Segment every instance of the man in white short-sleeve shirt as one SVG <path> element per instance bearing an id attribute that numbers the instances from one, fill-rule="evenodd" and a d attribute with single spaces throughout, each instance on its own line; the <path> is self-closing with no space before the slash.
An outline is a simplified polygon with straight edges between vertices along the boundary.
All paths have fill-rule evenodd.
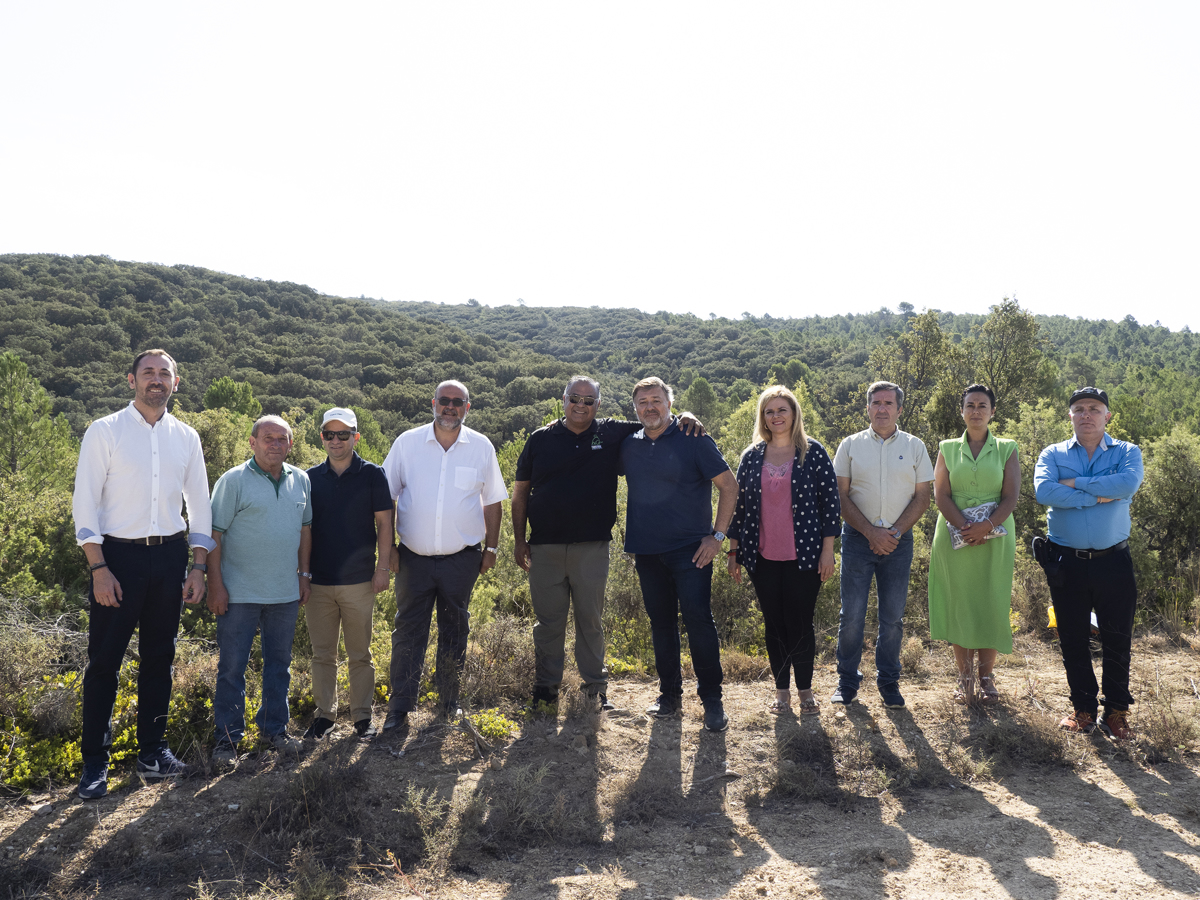
<path id="1" fill-rule="evenodd" d="M 437 609 L 438 647 L 434 681 L 441 713 L 455 714 L 469 628 L 468 602 L 476 579 L 495 564 L 503 501 L 508 497 L 492 442 L 463 423 L 470 406 L 468 388 L 455 380 L 440 383 L 433 397 L 434 422 L 403 433 L 395 440 L 383 466 L 396 507 L 396 530 L 400 544 L 394 554 L 397 609 L 392 637 L 391 693 L 384 731 L 406 724 L 408 712 L 415 710 L 433 609 Z"/>
<path id="2" fill-rule="evenodd" d="M 859 669 L 870 584 L 873 577 L 877 584 L 879 629 L 876 646 L 877 687 L 887 708 L 901 708 L 906 704 L 898 686 L 903 625 L 913 550 L 911 528 L 929 507 L 933 470 L 925 445 L 919 438 L 898 429 L 897 422 L 904 403 L 904 391 L 892 382 L 875 382 L 868 388 L 867 407 L 870 427 L 841 441 L 834 460 L 844 522 L 841 540 L 841 608 L 837 652 L 838 687 L 831 698 L 832 703 L 848 704 L 855 699 L 863 676 Z"/>

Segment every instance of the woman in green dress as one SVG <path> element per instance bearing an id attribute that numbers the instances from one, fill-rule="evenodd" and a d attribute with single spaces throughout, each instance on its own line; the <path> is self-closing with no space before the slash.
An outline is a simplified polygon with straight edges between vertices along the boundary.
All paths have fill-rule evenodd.
<path id="1" fill-rule="evenodd" d="M 939 515 L 930 557 L 929 612 L 931 638 L 951 642 L 959 675 L 954 699 L 965 704 L 974 701 L 978 673 L 979 702 L 994 703 L 1000 700 L 992 672 L 998 652 L 1012 652 L 1010 611 L 1015 552 L 1015 528 L 1012 516 L 1019 496 L 1021 476 L 1016 442 L 992 436 L 988 425 L 997 408 L 994 392 L 982 384 L 972 384 L 963 392 L 961 413 L 967 428 L 962 437 L 941 442 L 934 473 L 934 492 Z M 961 533 L 962 546 L 957 550 L 948 523 Z M 971 511 L 987 502 L 997 504 L 994 510 Z M 994 536 L 995 526 L 1002 526 L 1007 534 Z"/>

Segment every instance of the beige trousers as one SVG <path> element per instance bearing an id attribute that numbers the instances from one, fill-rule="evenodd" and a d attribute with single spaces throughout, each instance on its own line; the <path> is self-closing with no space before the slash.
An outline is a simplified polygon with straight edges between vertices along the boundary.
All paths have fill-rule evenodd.
<path id="1" fill-rule="evenodd" d="M 305 609 L 312 648 L 312 688 L 319 715 L 334 721 L 337 711 L 337 658 L 339 626 L 344 638 L 348 664 L 351 721 L 355 722 L 371 717 L 375 682 L 375 673 L 371 652 L 371 633 L 375 595 L 370 582 L 351 585 L 312 585 L 310 597 Z"/>

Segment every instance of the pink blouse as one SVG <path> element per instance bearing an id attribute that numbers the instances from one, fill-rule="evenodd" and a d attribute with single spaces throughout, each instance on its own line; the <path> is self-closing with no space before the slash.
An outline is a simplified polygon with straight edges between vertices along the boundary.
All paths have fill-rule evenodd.
<path id="1" fill-rule="evenodd" d="M 765 559 L 777 561 L 796 560 L 796 553 L 792 505 L 791 476 L 794 459 L 781 466 L 773 466 L 764 461 L 762 471 L 762 504 L 759 552 Z"/>

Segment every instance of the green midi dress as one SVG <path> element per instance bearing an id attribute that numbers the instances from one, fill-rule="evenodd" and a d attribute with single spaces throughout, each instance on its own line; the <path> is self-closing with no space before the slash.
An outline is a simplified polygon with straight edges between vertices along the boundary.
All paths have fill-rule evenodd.
<path id="1" fill-rule="evenodd" d="M 1003 537 L 989 539 L 981 546 L 969 546 L 954 551 L 944 515 L 939 514 L 930 559 L 929 586 L 929 617 L 931 638 L 950 642 L 969 649 L 994 649 L 1004 653 L 1012 652 L 1010 613 L 1015 554 L 1015 525 L 1011 515 L 1002 523 L 1008 534 Z M 1000 502 L 1005 464 L 1018 446 L 1015 441 L 995 437 L 990 431 L 977 459 L 972 456 L 965 431 L 961 438 L 941 441 L 940 451 L 949 472 L 953 503 L 961 510 L 989 502 Z"/>

